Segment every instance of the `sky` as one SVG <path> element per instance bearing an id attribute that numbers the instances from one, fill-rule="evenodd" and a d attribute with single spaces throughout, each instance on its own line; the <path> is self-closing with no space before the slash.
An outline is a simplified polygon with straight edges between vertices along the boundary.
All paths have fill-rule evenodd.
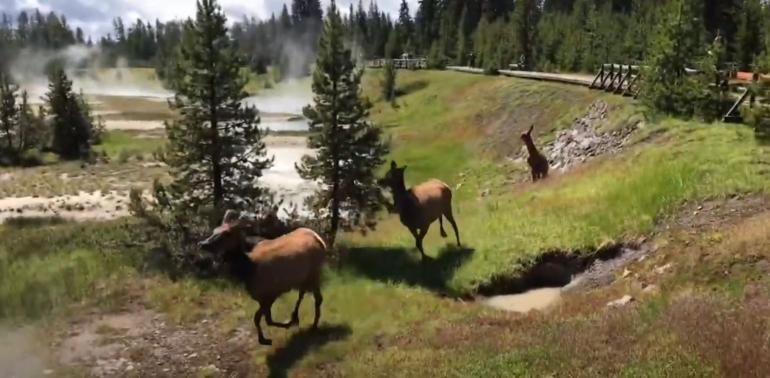
<path id="1" fill-rule="evenodd" d="M 131 24 L 135 19 L 168 21 L 176 19 L 182 19 L 194 16 L 196 0 L 0 0 L 0 11 L 11 14 L 15 14 L 20 10 L 37 8 L 46 13 L 50 11 L 65 15 L 69 23 L 74 27 L 81 27 L 85 33 L 95 39 L 112 31 L 112 19 L 121 16 L 126 24 Z M 219 0 L 230 21 L 241 19 L 245 16 L 252 16 L 264 19 L 269 18 L 272 12 L 279 13 L 285 1 L 290 8 L 290 0 Z M 400 0 L 376 0 L 380 9 L 397 16 Z M 358 0 L 340 0 L 336 3 L 343 11 L 347 10 L 351 1 L 357 4 Z M 407 0 L 413 14 L 417 5 L 417 0 Z M 325 9 L 331 0 L 322 0 Z M 369 0 L 364 0 L 365 8 L 368 8 Z"/>

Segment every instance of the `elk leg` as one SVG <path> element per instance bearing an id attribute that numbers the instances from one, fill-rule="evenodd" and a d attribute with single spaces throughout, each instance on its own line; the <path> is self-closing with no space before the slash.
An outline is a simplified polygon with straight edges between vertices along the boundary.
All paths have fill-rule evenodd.
<path id="1" fill-rule="evenodd" d="M 444 215 L 447 219 L 453 228 L 454 232 L 456 236 L 457 246 L 461 246 L 459 231 L 455 220 L 453 216 L 453 212 L 451 206 L 451 204 L 446 211 Z"/>
<path id="2" fill-rule="evenodd" d="M 291 321 L 284 323 L 279 323 L 274 321 L 272 317 L 271 310 L 271 308 L 267 308 L 265 312 L 267 326 L 282 328 L 286 329 L 292 326 L 292 322 Z"/>
<path id="3" fill-rule="evenodd" d="M 438 219 L 439 219 L 440 229 L 440 233 L 442 238 L 446 238 L 447 236 L 443 226 L 443 217 L 440 215 Z"/>
<path id="4" fill-rule="evenodd" d="M 321 312 L 321 306 L 323 301 L 323 297 L 320 290 L 320 287 L 316 287 L 313 291 L 313 293 L 315 304 L 315 313 L 314 320 L 312 328 L 317 329 L 320 318 Z"/>
<path id="5" fill-rule="evenodd" d="M 419 234 L 417 237 L 417 247 L 418 249 L 421 253 L 423 261 L 426 259 L 426 256 L 423 249 L 423 240 L 427 233 L 430 227 L 430 225 L 428 225 L 423 228 L 419 230 Z"/>
<path id="6" fill-rule="evenodd" d="M 266 338 L 263 333 L 260 323 L 263 315 L 263 310 L 264 308 L 261 304 L 260 307 L 255 313 L 254 318 L 254 323 L 257 329 L 259 343 L 262 345 L 271 345 L 272 341 Z"/>
<path id="7" fill-rule="evenodd" d="M 305 290 L 299 290 L 299 294 L 298 297 L 292 316 L 290 324 L 294 325 L 298 325 L 299 323 L 299 309 L 305 293 Z"/>

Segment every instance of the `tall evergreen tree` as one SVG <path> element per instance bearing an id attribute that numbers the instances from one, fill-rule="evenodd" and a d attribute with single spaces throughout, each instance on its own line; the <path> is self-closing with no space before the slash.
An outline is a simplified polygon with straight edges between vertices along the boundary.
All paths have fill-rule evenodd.
<path id="1" fill-rule="evenodd" d="M 258 185 L 257 180 L 272 161 L 264 157 L 266 152 L 256 108 L 244 105 L 242 101 L 248 95 L 244 90 L 246 79 L 240 72 L 244 62 L 227 33 L 226 18 L 216 0 L 198 0 L 196 19 L 186 24 L 179 57 L 178 70 L 184 75 L 178 75 L 174 86 L 176 93 L 172 106 L 182 117 L 166 125 L 169 140 L 166 159 L 174 180 L 168 189 L 169 204 L 177 210 L 197 212 L 214 209 L 209 220 L 215 223 L 223 208 L 252 209 L 265 198 L 265 190 Z"/>
<path id="2" fill-rule="evenodd" d="M 533 69 L 535 62 L 535 50 L 537 43 L 537 26 L 540 17 L 539 0 L 519 0 L 515 3 L 512 21 L 514 28 L 517 55 L 521 56 L 521 63 L 524 65 L 523 69 Z"/>
<path id="3" fill-rule="evenodd" d="M 388 152 L 387 144 L 382 141 L 381 130 L 367 120 L 370 103 L 361 97 L 360 88 L 362 71 L 356 68 L 349 49 L 345 48 L 342 22 L 334 0 L 328 9 L 320 42 L 313 79 L 314 105 L 304 108 L 304 114 L 310 121 L 310 135 L 308 139 L 308 147 L 317 151 L 316 156 L 304 156 L 297 169 L 302 178 L 319 182 L 322 186 L 311 200 L 313 207 L 328 218 L 327 240 L 333 245 L 338 230 L 345 219 L 350 225 L 372 225 L 374 213 L 381 208 L 383 197 L 375 176 L 375 170 L 384 162 L 383 158 Z"/>
<path id="4" fill-rule="evenodd" d="M 93 120 L 86 102 L 81 95 L 75 93 L 72 88 L 72 82 L 61 68 L 53 70 L 49 79 L 49 90 L 46 97 L 49 108 L 49 113 L 52 117 L 53 134 L 52 149 L 64 159 L 73 159 L 84 158 L 89 155 L 94 135 L 94 129 Z"/>
<path id="5" fill-rule="evenodd" d="M 766 26 L 763 14 L 763 9 L 761 0 L 744 0 L 739 16 L 735 43 L 736 47 L 736 60 L 741 69 L 752 69 L 751 65 L 762 52 L 764 45 L 763 36 L 763 31 Z"/>
<path id="6" fill-rule="evenodd" d="M 647 64 L 647 68 L 643 75 L 645 82 L 643 94 L 643 98 L 649 108 L 666 113 L 684 116 L 694 116 L 699 106 L 700 97 L 706 90 L 694 77 L 686 75 L 686 69 L 694 67 L 696 62 L 705 55 L 705 48 L 704 38 L 705 30 L 701 15 L 703 11 L 701 0 L 673 0 L 664 13 L 665 17 L 658 26 Z"/>

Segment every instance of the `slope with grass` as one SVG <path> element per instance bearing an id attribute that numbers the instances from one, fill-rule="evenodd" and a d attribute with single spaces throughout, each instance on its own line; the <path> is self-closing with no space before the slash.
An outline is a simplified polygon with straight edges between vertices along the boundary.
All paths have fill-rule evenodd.
<path id="1" fill-rule="evenodd" d="M 183 361 L 190 352 L 165 345 L 155 352 L 173 360 L 181 375 L 244 373 L 244 368 L 223 357 L 246 353 L 252 358 L 245 371 L 260 376 L 499 376 L 742 376 L 768 373 L 766 324 L 756 320 L 770 302 L 768 279 L 761 269 L 768 264 L 767 150 L 746 127 L 666 120 L 648 121 L 621 155 L 602 157 L 538 184 L 518 183 L 527 170 L 515 157 L 521 146 L 517 134 L 534 122 L 540 144 L 552 139 L 554 130 L 566 127 L 596 99 L 610 103 L 614 109 L 601 128 L 612 129 L 639 120 L 639 110 L 629 101 L 580 88 L 502 78 L 429 71 L 399 72 L 397 106 L 377 101 L 371 115 L 393 137 L 393 158 L 407 166 L 408 184 L 435 176 L 455 187 L 455 210 L 465 248 L 453 248 L 432 229 L 424 245 L 432 260 L 423 265 L 408 233 L 393 215 L 384 215 L 376 230 L 364 234 L 345 234 L 339 247 L 340 259 L 327 267 L 321 331 L 268 329 L 274 348 L 257 347 L 251 321 L 256 305 L 233 283 L 172 277 L 146 269 L 148 259 L 135 225 L 129 221 L 100 224 L 12 224 L 0 227 L 0 298 L 4 317 L 14 319 L 44 318 L 50 321 L 35 324 L 51 334 L 74 317 L 87 322 L 89 310 L 75 316 L 66 309 L 97 308 L 104 312 L 146 307 L 181 330 L 206 332 L 212 351 Z M 563 304 L 546 313 L 509 314 L 461 300 L 496 279 L 514 276 L 529 267 L 541 253 L 556 250 L 590 254 L 607 242 L 630 240 L 650 234 L 650 257 L 628 267 L 633 273 L 604 288 L 567 295 Z M 126 375 L 158 373 L 153 357 L 131 352 L 126 356 L 135 363 Z M 630 292 L 638 301 L 620 310 L 605 309 L 605 303 Z M 288 315 L 296 297 L 288 294 L 273 307 L 277 318 Z M 311 321 L 312 301 L 304 302 L 300 317 L 304 328 Z M 366 76 L 367 93 L 378 93 L 376 71 Z M 692 331 L 700 324 L 711 324 L 708 335 Z M 62 370 L 54 352 L 50 367 Z M 138 338 L 130 331 L 110 337 Z M 738 333 L 746 343 L 729 340 Z"/>

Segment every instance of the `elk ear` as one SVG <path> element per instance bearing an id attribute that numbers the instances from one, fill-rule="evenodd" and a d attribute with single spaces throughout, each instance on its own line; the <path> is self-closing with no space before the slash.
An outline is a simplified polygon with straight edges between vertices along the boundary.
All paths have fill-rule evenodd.
<path id="1" fill-rule="evenodd" d="M 396 162 L 392 160 L 391 163 L 391 169 L 395 170 L 397 168 L 397 164 Z"/>
<path id="2" fill-rule="evenodd" d="M 234 210 L 227 210 L 223 218 L 222 224 L 225 225 L 229 225 L 235 222 L 240 218 L 240 214 L 238 211 Z"/>
<path id="3" fill-rule="evenodd" d="M 526 134 L 528 135 L 532 135 L 531 134 L 534 128 L 534 124 L 532 124 Z"/>

